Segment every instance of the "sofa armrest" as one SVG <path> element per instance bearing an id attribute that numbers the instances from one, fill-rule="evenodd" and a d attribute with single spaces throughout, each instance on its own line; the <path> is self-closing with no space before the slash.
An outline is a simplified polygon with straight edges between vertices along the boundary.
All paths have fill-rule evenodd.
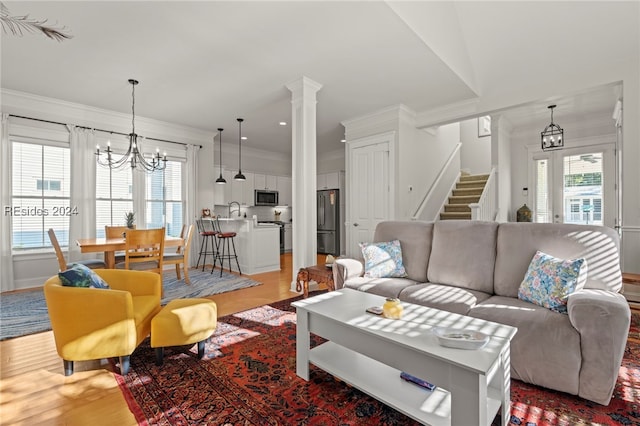
<path id="1" fill-rule="evenodd" d="M 129 292 L 133 296 L 157 295 L 159 301 L 160 300 L 162 291 L 162 285 L 161 276 L 154 272 L 140 271 L 109 269 L 101 269 L 96 271 L 109 285 L 111 289 L 125 291 Z"/>
<path id="2" fill-rule="evenodd" d="M 363 276 L 364 272 L 364 264 L 359 260 L 348 258 L 338 258 L 333 265 L 333 272 L 335 287 L 336 290 L 340 289 L 344 287 L 344 282 L 351 278 Z"/>
<path id="3" fill-rule="evenodd" d="M 628 303 L 621 294 L 599 289 L 585 289 L 568 296 L 568 311 L 569 319 L 574 328 L 580 333 L 582 358 L 582 365 L 580 375 L 579 396 L 606 405 L 610 401 L 626 345 L 630 323 L 631 312 Z"/>

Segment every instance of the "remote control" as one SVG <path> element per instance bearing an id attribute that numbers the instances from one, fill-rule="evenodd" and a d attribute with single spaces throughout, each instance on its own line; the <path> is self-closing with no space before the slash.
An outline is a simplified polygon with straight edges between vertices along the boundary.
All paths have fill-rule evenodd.
<path id="1" fill-rule="evenodd" d="M 405 372 L 401 372 L 401 378 L 407 381 L 411 382 L 431 391 L 433 391 L 436 387 L 436 386 L 424 380 L 417 377 L 411 375 Z"/>

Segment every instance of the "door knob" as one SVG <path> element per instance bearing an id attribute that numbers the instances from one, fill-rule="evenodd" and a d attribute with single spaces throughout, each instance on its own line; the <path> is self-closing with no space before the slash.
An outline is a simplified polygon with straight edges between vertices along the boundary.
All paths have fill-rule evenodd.
<path id="1" fill-rule="evenodd" d="M 360 225 L 358 223 L 354 223 L 353 226 L 356 227 Z"/>

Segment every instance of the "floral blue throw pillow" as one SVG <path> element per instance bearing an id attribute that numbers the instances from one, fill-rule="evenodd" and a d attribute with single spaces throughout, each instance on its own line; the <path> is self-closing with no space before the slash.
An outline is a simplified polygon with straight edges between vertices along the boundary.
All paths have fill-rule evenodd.
<path id="1" fill-rule="evenodd" d="M 587 275 L 587 264 L 586 259 L 563 260 L 537 250 L 530 264 L 524 279 L 519 288 L 518 295 L 519 299 L 545 307 L 553 311 L 566 314 L 568 297 L 574 292 L 583 288 Z"/>
<path id="2" fill-rule="evenodd" d="M 110 288 L 107 282 L 102 279 L 101 277 L 88 267 L 82 264 L 73 264 L 71 268 L 61 272 L 58 274 L 63 286 L 92 288 L 107 289 Z"/>
<path id="3" fill-rule="evenodd" d="M 401 245 L 399 240 L 394 240 L 389 242 L 371 243 L 359 243 L 365 262 L 365 277 L 376 278 L 399 277 L 406 277 L 407 275 L 402 259 Z"/>

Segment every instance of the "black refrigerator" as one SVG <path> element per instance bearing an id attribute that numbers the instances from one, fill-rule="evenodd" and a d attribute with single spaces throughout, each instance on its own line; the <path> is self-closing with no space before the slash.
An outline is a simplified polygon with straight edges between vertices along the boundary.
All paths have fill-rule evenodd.
<path id="1" fill-rule="evenodd" d="M 339 190 L 335 189 L 317 191 L 317 253 L 330 254 L 336 256 L 340 255 L 340 229 L 339 206 Z"/>

